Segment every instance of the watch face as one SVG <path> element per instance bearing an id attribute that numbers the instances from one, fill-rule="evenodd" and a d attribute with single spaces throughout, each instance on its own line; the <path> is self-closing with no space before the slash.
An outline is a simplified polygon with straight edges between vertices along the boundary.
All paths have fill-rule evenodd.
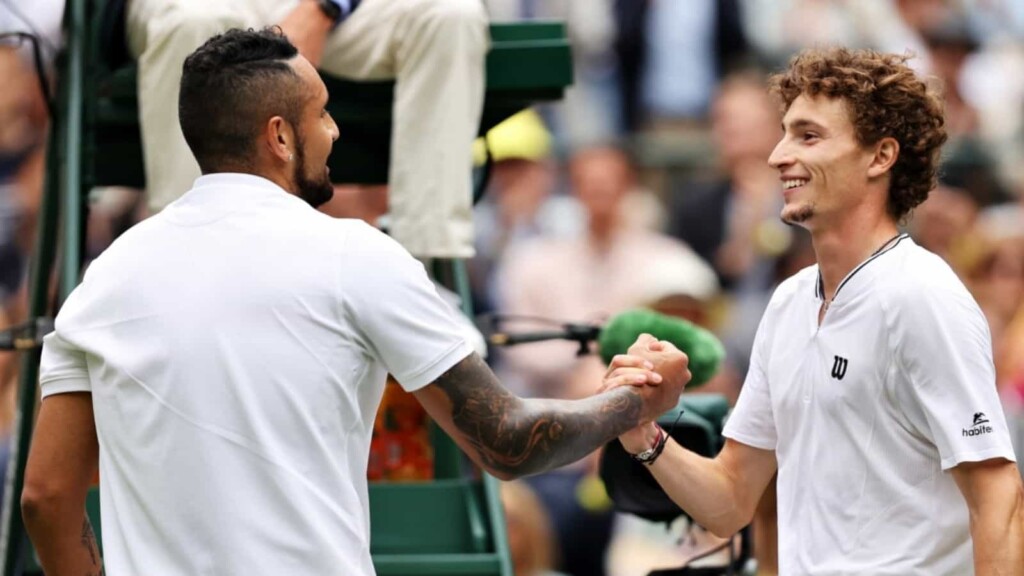
<path id="1" fill-rule="evenodd" d="M 320 0 L 319 4 L 323 12 L 331 19 L 336 22 L 341 18 L 341 10 L 340 6 L 331 0 Z"/>

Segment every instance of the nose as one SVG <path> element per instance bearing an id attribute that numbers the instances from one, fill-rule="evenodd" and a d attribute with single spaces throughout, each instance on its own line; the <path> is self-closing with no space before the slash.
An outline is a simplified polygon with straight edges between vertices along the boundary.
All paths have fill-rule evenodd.
<path id="1" fill-rule="evenodd" d="M 332 142 L 336 142 L 340 136 L 340 132 L 338 127 L 332 116 L 329 116 L 330 124 L 330 131 Z"/>
<path id="2" fill-rule="evenodd" d="M 768 163 L 770 167 L 780 170 L 793 163 L 786 137 L 784 136 L 778 143 L 773 150 L 768 160 Z"/>

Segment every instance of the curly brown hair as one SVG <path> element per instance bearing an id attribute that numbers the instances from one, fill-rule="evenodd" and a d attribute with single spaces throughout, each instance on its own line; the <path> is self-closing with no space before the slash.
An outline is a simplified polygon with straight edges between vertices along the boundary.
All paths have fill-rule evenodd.
<path id="1" fill-rule="evenodd" d="M 784 112 L 802 94 L 844 99 L 858 140 L 863 145 L 873 145 L 885 137 L 893 137 L 899 144 L 899 155 L 893 167 L 887 210 L 899 222 L 915 207 L 923 202 L 937 183 L 940 149 L 947 139 L 942 100 L 906 63 L 910 55 L 885 54 L 871 50 L 853 50 L 844 48 L 807 49 L 794 57 L 786 71 L 772 76 L 769 80 L 770 93 L 781 99 Z"/>

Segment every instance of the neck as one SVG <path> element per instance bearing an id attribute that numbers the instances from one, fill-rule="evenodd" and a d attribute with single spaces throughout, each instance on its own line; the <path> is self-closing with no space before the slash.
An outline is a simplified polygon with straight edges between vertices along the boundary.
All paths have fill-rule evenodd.
<path id="1" fill-rule="evenodd" d="M 604 217 L 590 217 L 588 229 L 591 243 L 599 248 L 604 248 L 611 243 L 618 228 L 618 219 L 612 216 Z"/>
<path id="2" fill-rule="evenodd" d="M 251 173 L 269 180 L 273 182 L 289 193 L 293 194 L 297 194 L 297 187 L 292 179 L 284 172 L 272 170 L 255 170 L 250 172 Z"/>
<path id="3" fill-rule="evenodd" d="M 898 228 L 895 221 L 885 213 L 871 217 L 846 218 L 843 222 L 825 229 L 811 232 L 812 241 L 822 280 L 826 301 L 830 302 L 843 279 L 856 267 L 898 234 Z"/>
<path id="4" fill-rule="evenodd" d="M 230 173 L 247 174 L 260 177 L 270 181 L 292 194 L 296 194 L 297 187 L 285 170 L 277 170 L 263 166 L 256 166 L 236 164 L 225 164 L 208 171 L 204 171 L 204 174 L 223 173 Z"/>

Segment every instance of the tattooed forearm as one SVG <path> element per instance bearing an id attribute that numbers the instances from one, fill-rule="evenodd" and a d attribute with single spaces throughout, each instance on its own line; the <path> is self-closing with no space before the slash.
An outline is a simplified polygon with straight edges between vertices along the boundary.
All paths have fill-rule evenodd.
<path id="1" fill-rule="evenodd" d="M 102 565 L 102 561 L 99 554 L 98 547 L 94 532 L 88 517 L 84 517 L 82 526 L 80 540 L 81 545 L 88 551 L 92 564 L 92 568 L 87 572 L 86 576 L 104 576 L 104 571 Z"/>
<path id="2" fill-rule="evenodd" d="M 452 402 L 453 422 L 478 452 L 484 464 L 494 471 L 518 476 L 548 470 L 579 459 L 636 425 L 641 415 L 642 401 L 640 395 L 629 387 L 622 387 L 585 400 L 571 401 L 533 399 L 520 399 L 505 389 L 482 360 L 475 353 L 455 366 L 436 381 Z"/>

